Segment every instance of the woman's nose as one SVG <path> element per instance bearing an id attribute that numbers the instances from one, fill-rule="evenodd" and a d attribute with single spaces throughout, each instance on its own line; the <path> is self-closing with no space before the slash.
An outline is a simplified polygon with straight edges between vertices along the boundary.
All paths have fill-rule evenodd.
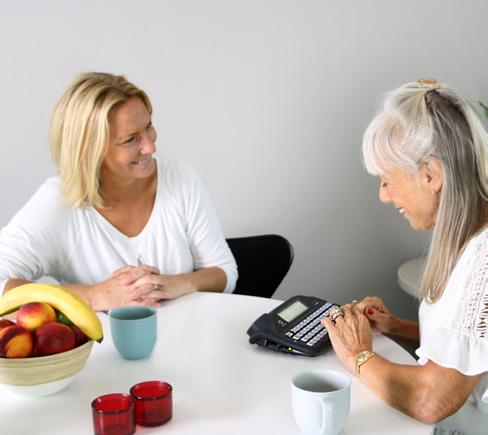
<path id="1" fill-rule="evenodd" d="M 386 204 L 391 202 L 391 199 L 388 191 L 387 188 L 381 185 L 380 184 L 379 193 L 379 198 L 382 203 Z"/>
<path id="2" fill-rule="evenodd" d="M 143 137 L 141 142 L 141 146 L 140 153 L 143 154 L 151 154 L 155 152 L 156 148 L 155 143 L 155 139 L 156 139 L 155 135 L 146 133 Z"/>

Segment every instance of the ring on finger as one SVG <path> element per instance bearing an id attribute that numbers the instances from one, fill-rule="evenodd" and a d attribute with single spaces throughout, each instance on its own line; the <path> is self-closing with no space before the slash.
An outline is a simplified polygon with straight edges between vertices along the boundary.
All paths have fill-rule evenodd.
<path id="1" fill-rule="evenodd" d="M 330 316 L 334 322 L 338 317 L 343 317 L 344 315 L 344 311 L 342 311 L 340 307 L 336 307 L 332 309 L 330 313 Z"/>
<path id="2" fill-rule="evenodd" d="M 337 318 L 340 317 L 344 317 L 344 312 L 339 308 L 337 308 L 332 311 L 330 315 L 331 316 L 331 320 L 335 323 Z"/>
<path id="3" fill-rule="evenodd" d="M 331 316 L 333 322 L 336 323 L 337 319 L 341 317 L 344 317 L 344 314 L 339 312 Z"/>
<path id="4" fill-rule="evenodd" d="M 337 313 L 342 313 L 342 309 L 338 306 L 335 306 L 331 309 L 330 314 L 332 316 Z"/>
<path id="5" fill-rule="evenodd" d="M 358 303 L 359 301 L 354 299 L 353 301 L 352 299 L 352 303 L 353 305 Z"/>

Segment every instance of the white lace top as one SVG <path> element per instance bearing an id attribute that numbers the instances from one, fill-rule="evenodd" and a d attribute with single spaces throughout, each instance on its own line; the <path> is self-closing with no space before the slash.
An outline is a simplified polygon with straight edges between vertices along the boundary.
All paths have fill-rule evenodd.
<path id="1" fill-rule="evenodd" d="M 453 368 L 466 375 L 483 374 L 478 384 L 466 403 L 458 412 L 439 423 L 435 433 L 450 434 L 454 433 L 473 434 L 488 434 L 488 229 L 485 229 L 473 238 L 466 247 L 452 273 L 442 297 L 432 305 L 423 300 L 419 311 L 420 333 L 420 347 L 416 350 L 421 366 L 430 360 L 443 367 Z"/>

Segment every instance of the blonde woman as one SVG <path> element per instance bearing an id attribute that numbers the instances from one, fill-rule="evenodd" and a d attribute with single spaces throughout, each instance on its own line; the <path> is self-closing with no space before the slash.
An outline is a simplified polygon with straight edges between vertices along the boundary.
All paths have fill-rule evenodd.
<path id="1" fill-rule="evenodd" d="M 52 114 L 50 133 L 53 158 L 59 170 L 59 176 L 47 180 L 0 233 L 0 279 L 4 291 L 44 276 L 51 276 L 83 297 L 95 310 L 105 310 L 124 305 L 143 305 L 156 306 L 160 300 L 173 298 L 195 291 L 233 291 L 237 277 L 236 263 L 227 245 L 208 195 L 195 173 L 187 164 L 163 159 L 155 155 L 157 134 L 151 120 L 152 106 L 147 94 L 121 76 L 104 73 L 85 73 L 76 77 L 61 97 Z"/>
<path id="2" fill-rule="evenodd" d="M 419 324 L 399 318 L 390 313 L 378 297 L 368 297 L 358 303 L 344 306 L 322 322 L 328 330 L 334 350 L 342 363 L 380 397 L 396 408 L 417 419 L 435 425 L 435 434 L 488 434 L 488 233 L 487 134 L 472 108 L 452 89 L 434 80 L 428 79 L 404 85 L 387 96 L 381 111 L 373 120 L 365 132 L 362 151 L 367 171 L 380 177 L 380 201 L 393 205 L 415 230 L 434 229 L 421 285 L 421 304 L 419 312 Z M 418 343 L 419 365 L 397 365 L 373 352 L 371 331 L 373 327 L 385 334 Z"/>

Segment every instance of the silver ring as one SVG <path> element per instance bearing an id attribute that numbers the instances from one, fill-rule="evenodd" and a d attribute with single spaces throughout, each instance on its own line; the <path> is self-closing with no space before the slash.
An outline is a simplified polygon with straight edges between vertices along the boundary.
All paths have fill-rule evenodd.
<path id="1" fill-rule="evenodd" d="M 344 317 L 344 313 L 342 312 L 338 312 L 334 313 L 331 317 L 333 322 L 335 323 L 337 319 L 337 318 L 342 317 Z"/>
<path id="2" fill-rule="evenodd" d="M 354 299 L 353 301 L 352 299 L 352 304 L 356 304 L 360 301 Z"/>
<path id="3" fill-rule="evenodd" d="M 337 313 L 342 313 L 342 311 L 340 307 L 338 306 L 336 306 L 331 309 L 330 314 L 332 316 L 336 314 Z"/>
<path id="4" fill-rule="evenodd" d="M 340 317 L 344 317 L 344 313 L 339 307 L 335 307 L 331 312 L 330 316 L 332 321 L 335 323 L 337 318 Z"/>

